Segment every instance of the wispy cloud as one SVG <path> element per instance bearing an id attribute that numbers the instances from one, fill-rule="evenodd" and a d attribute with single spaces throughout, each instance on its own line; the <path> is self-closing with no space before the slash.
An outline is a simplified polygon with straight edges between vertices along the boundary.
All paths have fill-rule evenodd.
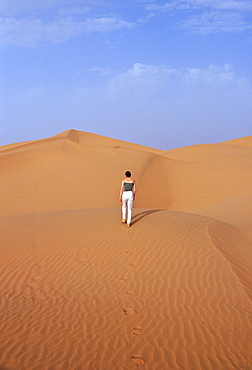
<path id="1" fill-rule="evenodd" d="M 164 3 L 160 4 L 160 2 L 156 1 L 146 2 L 145 5 L 146 10 L 159 11 L 168 11 L 172 9 L 204 9 L 225 10 L 229 11 L 248 12 L 252 11 L 252 4 L 251 0 L 243 0 L 239 1 L 233 0 L 226 0 L 228 1 L 222 0 L 174 0 Z"/>
<path id="2" fill-rule="evenodd" d="M 169 11 L 177 8 L 178 6 L 178 5 L 176 1 L 171 1 L 171 2 L 163 4 L 163 5 L 156 3 L 152 3 L 147 5 L 146 8 L 147 11 Z"/>
<path id="3" fill-rule="evenodd" d="M 73 17 L 69 16 L 67 17 L 60 17 L 50 22 L 45 22 L 37 18 L 0 18 L 1 34 L 0 45 L 5 46 L 13 45 L 20 47 L 36 47 L 48 45 L 53 45 L 65 42 L 72 38 L 80 36 L 87 33 L 98 32 L 102 33 L 116 30 L 124 28 L 130 28 L 134 27 L 134 23 L 111 17 L 89 18 L 83 21 Z"/>
<path id="4" fill-rule="evenodd" d="M 110 75 L 115 73 L 117 72 L 109 68 L 95 67 L 94 67 L 90 69 L 89 68 L 88 72 L 97 73 L 103 76 L 105 76 Z"/>
<path id="5" fill-rule="evenodd" d="M 252 113 L 252 107 L 248 104 L 251 99 L 251 82 L 230 64 L 220 66 L 210 65 L 205 68 L 174 68 L 168 65 L 154 65 L 135 63 L 131 68 L 111 78 L 107 83 L 102 92 L 94 94 L 99 99 L 94 102 L 101 108 L 101 116 L 97 118 L 101 120 L 106 117 L 109 126 L 117 123 L 125 124 L 132 135 L 129 139 L 133 142 L 137 126 L 142 127 L 141 134 L 141 141 L 150 144 L 154 142 L 149 137 L 156 137 L 156 124 L 159 131 L 159 144 L 161 135 L 165 147 L 168 142 L 173 145 L 172 140 L 180 141 L 182 137 L 192 137 L 199 135 L 202 141 L 214 142 L 219 134 L 214 135 L 222 129 L 229 132 L 231 127 L 238 132 L 241 120 L 243 125 L 249 127 L 250 123 L 248 115 Z M 84 99 L 80 99 L 82 108 L 86 100 L 86 93 Z M 94 113 L 92 118 L 97 119 Z M 180 143 L 185 146 L 185 141 Z M 92 102 L 88 105 L 92 107 Z"/>
<path id="6" fill-rule="evenodd" d="M 42 11 L 54 9 L 58 8 L 62 8 L 71 4 L 71 6 L 80 5 L 80 0 L 73 0 L 72 2 L 68 0 L 25 0 L 19 1 L 21 0 L 0 0 L 0 13 L 4 16 L 10 17 L 13 16 L 27 16 L 33 14 L 38 14 Z M 87 3 L 83 0 L 82 5 L 83 7 L 83 3 Z"/>
<path id="7" fill-rule="evenodd" d="M 252 13 L 252 0 L 243 0 L 239 1 L 233 0 L 229 0 L 225 1 L 221 0 L 175 0 L 161 4 L 159 1 L 154 1 L 145 3 L 145 10 L 154 13 L 172 12 L 174 14 L 175 11 L 181 13 L 181 17 L 184 21 L 179 21 L 181 27 L 196 33 L 207 34 L 212 33 L 225 32 L 240 33 L 251 29 L 251 21 L 246 17 Z"/>
<path id="8" fill-rule="evenodd" d="M 165 76 L 170 75 L 170 74 L 175 72 L 175 70 L 170 67 L 166 65 L 156 65 L 158 66 L 152 65 L 148 65 L 140 63 L 135 63 L 131 68 L 127 70 L 126 74 L 135 78 L 140 78 L 144 77 L 153 76 L 157 77 L 158 76 Z"/>
<path id="9" fill-rule="evenodd" d="M 191 32 L 204 34 L 225 32 L 234 33 L 240 33 L 251 29 L 252 25 L 244 20 L 240 14 L 236 13 L 222 12 L 213 11 L 209 12 L 205 12 L 202 14 L 198 14 L 193 16 L 189 19 L 181 23 L 183 27 Z"/>
<path id="10" fill-rule="evenodd" d="M 116 18 L 112 17 L 102 17 L 100 18 L 96 18 L 88 19 L 85 23 L 86 32 L 106 32 L 124 28 L 128 29 L 132 28 L 137 24 L 135 23 Z"/>
<path id="11" fill-rule="evenodd" d="M 8 45 L 6 46 L 12 45 L 20 47 L 29 47 L 44 46 L 50 44 L 55 44 L 67 41 L 71 37 L 76 37 L 81 32 L 83 25 L 79 22 L 73 22 L 71 18 L 61 18 L 55 21 L 49 23 L 45 23 L 40 19 L 18 18 L 19 19 L 11 18 L 0 18 L 1 32 L 2 33 L 0 42 L 2 46 Z"/>
<path id="12" fill-rule="evenodd" d="M 90 11 L 91 8 L 88 6 L 69 6 L 71 7 L 66 7 L 59 9 L 59 15 L 65 17 L 65 16 L 76 15 L 81 15 L 86 13 Z"/>
<path id="13" fill-rule="evenodd" d="M 129 29 L 135 26 L 136 23 L 122 19 L 119 15 L 111 15 L 109 6 L 102 6 L 103 0 L 21 0 L 0 0 L 0 25 L 1 29 L 0 40 L 0 46 L 37 47 L 62 43 L 74 38 L 82 36 L 86 34 L 95 32 L 102 33 L 123 29 Z M 104 12 L 108 9 L 108 13 Z"/>
<path id="14" fill-rule="evenodd" d="M 171 82 L 175 82 L 181 86 L 185 84 L 202 84 L 206 85 L 213 84 L 226 85 L 232 83 L 238 87 L 247 86 L 249 82 L 244 76 L 236 72 L 234 66 L 227 63 L 222 66 L 210 65 L 205 68 L 195 68 L 177 69 L 167 65 L 149 65 L 138 63 L 136 63 L 126 71 L 117 75 L 116 81 L 131 81 L 139 86 L 139 81 L 141 81 L 145 84 L 149 84 L 151 89 L 154 83 L 158 85 L 161 81 L 166 81 L 167 87 Z"/>
<path id="15" fill-rule="evenodd" d="M 1 33 L 0 38 L 0 46 L 38 47 L 63 43 L 73 38 L 80 37 L 86 34 L 95 32 L 102 33 L 125 29 L 130 29 L 136 26 L 140 27 L 149 22 L 158 14 L 171 13 L 178 29 L 193 33 L 209 34 L 222 32 L 239 33 L 251 30 L 252 26 L 249 20 L 252 10 L 252 0 L 243 0 L 239 1 L 233 0 L 174 0 L 165 2 L 150 0 L 139 0 L 141 15 L 134 20 L 127 20 L 112 11 L 111 5 L 101 6 L 102 0 L 46 0 L 42 1 L 38 0 L 0 0 L 0 14 L 2 13 L 0 20 Z"/>
<path id="16" fill-rule="evenodd" d="M 205 68 L 173 68 L 168 65 L 155 65 L 136 63 L 122 73 L 116 72 L 106 75 L 105 83 L 100 86 L 89 88 L 76 86 L 66 90 L 57 91 L 61 98 L 54 99 L 57 92 L 48 87 L 45 91 L 43 88 L 31 89 L 15 102 L 16 109 L 12 113 L 17 120 L 19 116 L 33 116 L 35 122 L 39 116 L 42 123 L 47 122 L 55 126 L 55 122 L 71 122 L 82 127 L 85 121 L 85 131 L 98 132 L 103 135 L 114 137 L 115 133 L 126 140 L 168 149 L 168 147 L 189 145 L 188 140 L 192 143 L 221 141 L 220 130 L 224 133 L 222 139 L 225 140 L 227 134 L 233 129 L 232 136 L 239 136 L 242 121 L 244 132 L 248 132 L 251 127 L 251 116 L 252 112 L 251 99 L 251 83 L 245 77 L 230 64 L 220 66 L 210 65 Z M 95 67 L 90 72 L 106 74 L 110 70 Z M 47 107 L 41 116 L 41 102 L 45 103 Z M 23 108 L 29 106 L 29 110 Z"/>
<path id="17" fill-rule="evenodd" d="M 181 76 L 183 81 L 187 84 L 198 84 L 198 83 L 207 85 L 212 84 L 223 86 L 227 86 L 230 84 L 232 84 L 238 88 L 248 87 L 250 84 L 249 80 L 241 74 L 236 72 L 234 66 L 228 63 L 222 66 L 210 65 L 206 68 L 189 68 L 182 71 Z"/>
<path id="18" fill-rule="evenodd" d="M 252 4 L 250 0 L 243 0 L 239 1 L 233 0 L 226 0 L 228 1 L 222 0 L 187 0 L 183 1 L 178 1 L 178 3 L 185 3 L 191 6 L 195 6 L 199 8 L 204 8 L 215 9 L 233 11 L 243 12 L 252 11 Z"/>

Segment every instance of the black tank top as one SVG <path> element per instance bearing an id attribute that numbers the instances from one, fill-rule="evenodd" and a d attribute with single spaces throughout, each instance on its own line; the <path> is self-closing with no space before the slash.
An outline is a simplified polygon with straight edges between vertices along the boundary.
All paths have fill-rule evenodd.
<path id="1" fill-rule="evenodd" d="M 133 183 L 124 182 L 124 191 L 132 191 L 133 187 L 134 187 L 134 183 L 132 182 Z"/>

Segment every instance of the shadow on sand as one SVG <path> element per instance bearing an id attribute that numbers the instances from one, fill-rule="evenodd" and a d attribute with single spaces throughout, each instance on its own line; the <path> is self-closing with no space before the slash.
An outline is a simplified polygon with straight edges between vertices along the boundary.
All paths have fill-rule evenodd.
<path id="1" fill-rule="evenodd" d="M 135 215 L 132 217 L 132 221 L 131 225 L 133 225 L 145 217 L 146 217 L 151 214 L 154 213 L 159 212 L 164 210 L 161 209 L 158 209 L 154 210 L 148 210 Z"/>

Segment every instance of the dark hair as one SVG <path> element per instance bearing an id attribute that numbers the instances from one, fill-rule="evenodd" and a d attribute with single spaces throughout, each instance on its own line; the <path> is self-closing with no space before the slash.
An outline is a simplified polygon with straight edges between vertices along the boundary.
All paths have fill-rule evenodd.
<path id="1" fill-rule="evenodd" d="M 130 171 L 126 171 L 125 173 L 126 177 L 131 177 L 131 172 Z"/>

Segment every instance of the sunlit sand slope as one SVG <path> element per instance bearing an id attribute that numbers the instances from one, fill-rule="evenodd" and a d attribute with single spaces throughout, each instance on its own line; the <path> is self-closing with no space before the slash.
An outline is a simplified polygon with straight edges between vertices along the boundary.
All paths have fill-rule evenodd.
<path id="1" fill-rule="evenodd" d="M 218 144 L 194 146 L 167 151 L 163 151 L 83 132 L 69 130 L 50 138 L 0 147 L 0 172 L 1 180 L 0 205 L 0 370 L 126 370 L 140 367 L 147 370 L 174 369 L 251 369 L 252 275 L 252 136 Z M 125 170 L 131 170 L 137 183 L 137 195 L 134 204 L 132 228 L 121 224 L 119 189 Z"/>
<path id="2" fill-rule="evenodd" d="M 169 171 L 169 183 L 167 180 L 167 188 L 173 194 L 172 199 L 171 208 L 183 210 L 213 217 L 239 226 L 251 232 L 252 217 L 252 136 L 217 144 L 199 145 L 181 148 L 164 152 L 162 154 L 170 159 L 178 161 L 174 172 Z"/>
<path id="3" fill-rule="evenodd" d="M 42 212 L 58 210 L 109 207 L 118 207 L 119 189 L 124 172 L 129 169 L 134 173 L 135 177 L 140 177 L 158 150 L 147 148 L 113 139 L 106 138 L 96 135 L 69 130 L 69 131 L 48 139 L 8 146 L 4 146 L 0 152 L 0 170 L 2 190 L 0 194 L 1 206 L 1 215 L 7 215 Z"/>
<path id="4" fill-rule="evenodd" d="M 179 212 L 144 209 L 135 210 L 132 229 L 118 223 L 120 216 L 120 209 L 92 209 L 7 217 L 1 219 L 1 268 L 0 359 L 1 369 L 133 369 L 139 366 L 144 369 L 249 369 L 251 365 L 251 314 L 252 310 L 251 293 L 251 242 L 245 234 L 233 227 L 214 220 Z"/>
<path id="5" fill-rule="evenodd" d="M 14 144 L 0 148 L 1 204 L 0 215 L 10 215 L 85 208 L 113 208 L 118 206 L 118 196 L 121 179 L 126 169 L 131 170 L 138 186 L 138 192 L 135 203 L 135 208 L 157 208 L 192 212 L 220 219 L 250 230 L 252 222 L 252 137 L 219 144 L 200 145 L 171 150 L 167 152 L 79 131 L 70 130 L 53 137 L 32 142 Z"/>

